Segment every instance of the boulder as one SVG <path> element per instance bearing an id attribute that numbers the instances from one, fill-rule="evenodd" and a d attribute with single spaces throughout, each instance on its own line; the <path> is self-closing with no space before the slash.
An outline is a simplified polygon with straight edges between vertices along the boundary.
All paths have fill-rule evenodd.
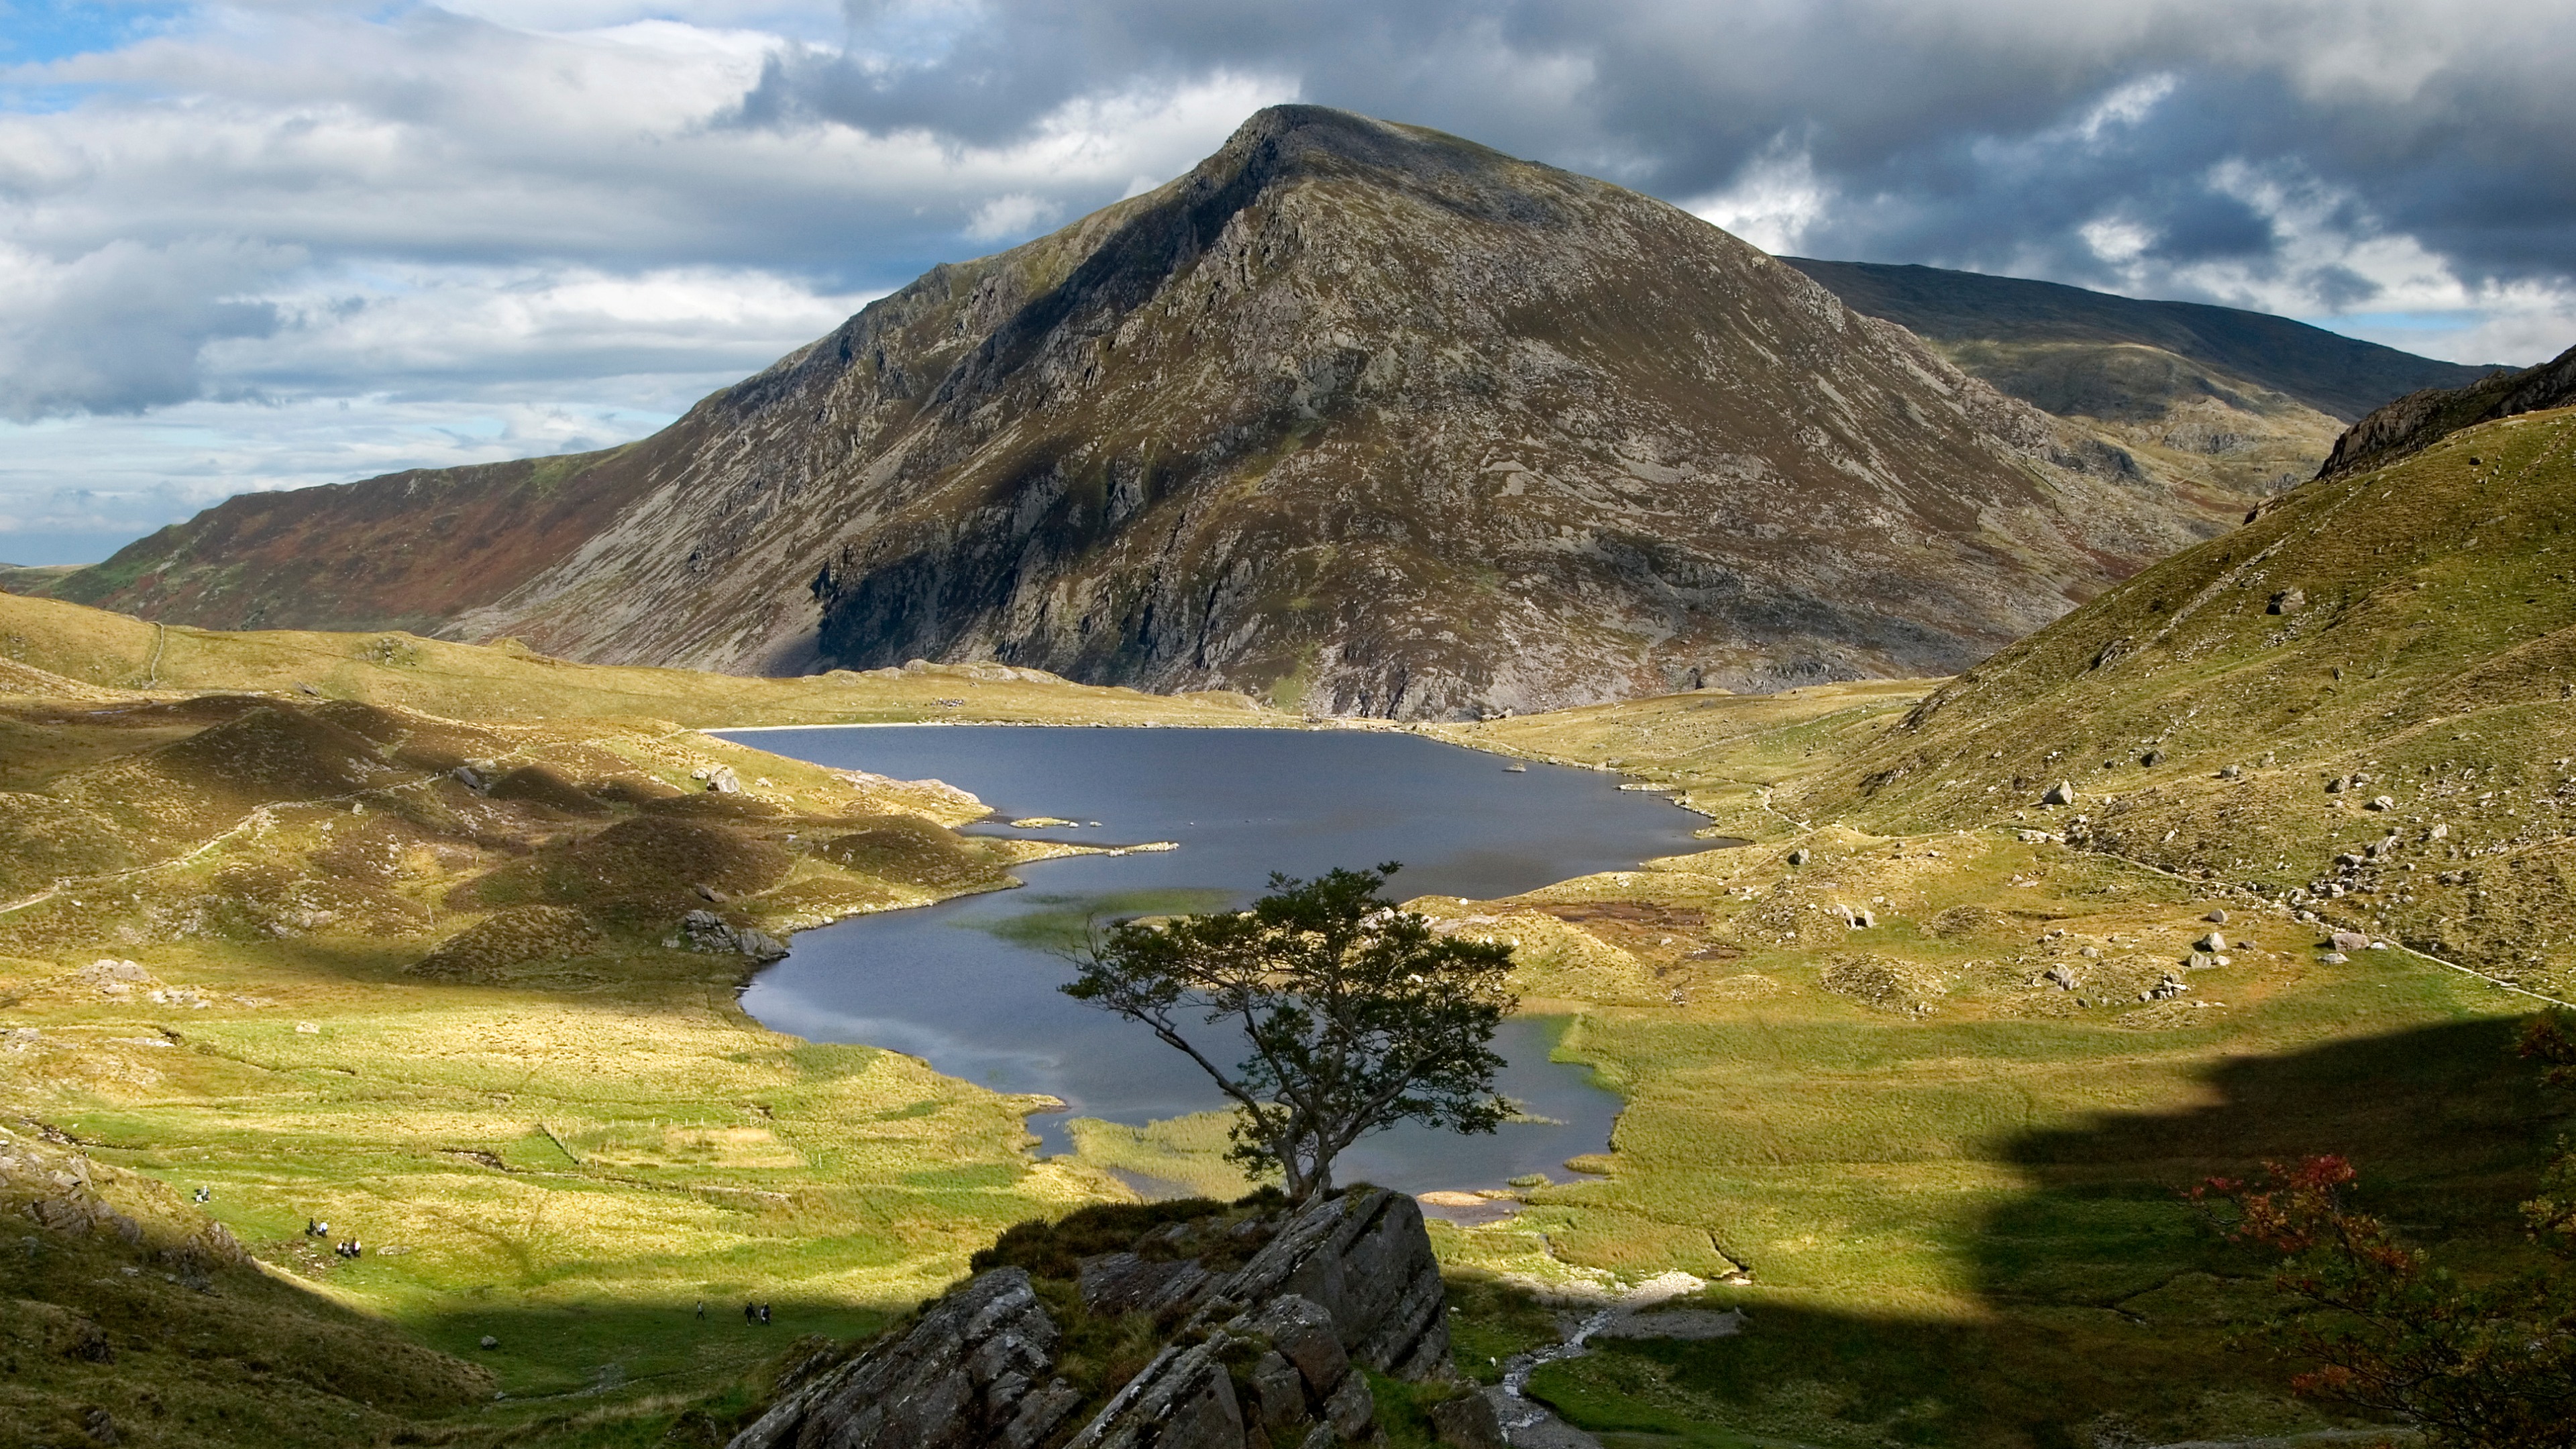
<path id="1" fill-rule="evenodd" d="M 1132 1251 L 1086 1258 L 1080 1265 L 1078 1285 L 1085 1310 L 1098 1316 L 1133 1312 L 1160 1313 L 1179 1306 L 1194 1306 L 1214 1278 L 1193 1260 L 1161 1261 L 1145 1259 Z"/>
<path id="2" fill-rule="evenodd" d="M 1204 1316 L 1225 1303 L 1249 1307 L 1294 1294 L 1322 1308 L 1331 1318 L 1336 1335 L 1351 1360 L 1397 1377 L 1424 1378 L 1445 1370 L 1450 1346 L 1442 1313 L 1444 1289 L 1418 1204 L 1404 1194 L 1368 1187 L 1310 1203 L 1289 1216 L 1269 1243 L 1218 1289 Z"/>
<path id="3" fill-rule="evenodd" d="M 2334 951 L 2348 952 L 2368 949 L 2371 939 L 2363 933 L 2347 931 L 2337 931 L 2332 934 L 2329 943 Z"/>
<path id="4" fill-rule="evenodd" d="M 711 953 L 735 953 L 763 963 L 782 959 L 790 953 L 784 944 L 756 928 L 737 928 L 712 910 L 692 910 L 681 921 L 682 938 L 689 950 Z"/>
<path id="5" fill-rule="evenodd" d="M 1243 1411 L 1221 1352 L 1231 1341 L 1221 1334 L 1187 1349 L 1166 1348 L 1067 1444 L 1067 1449 L 1244 1449 L 1248 1442 Z"/>
<path id="6" fill-rule="evenodd" d="M 1430 1407 L 1429 1416 L 1438 1443 L 1460 1449 L 1507 1449 L 1507 1441 L 1492 1402 L 1483 1393 L 1469 1392 L 1440 1402 Z"/>
<path id="7" fill-rule="evenodd" d="M 1275 1353 L 1295 1368 L 1308 1390 L 1319 1400 L 1328 1396 L 1349 1377 L 1350 1360 L 1328 1311 L 1307 1298 L 1292 1294 L 1280 1297 L 1258 1313 L 1244 1316 L 1227 1325 L 1230 1330 L 1267 1337 Z"/>
<path id="8" fill-rule="evenodd" d="M 2070 806 L 2075 803 L 2076 793 L 2070 781 L 2060 781 L 2049 788 L 2043 795 L 2041 804 L 2052 806 Z"/>
<path id="9" fill-rule="evenodd" d="M 1047 1274 L 1071 1272 L 1085 1319 L 1144 1316 L 1165 1332 L 1161 1350 L 1066 1439 L 1067 1449 L 1241 1449 L 1366 1441 L 1377 1433 L 1369 1382 L 1355 1364 L 1415 1380 L 1450 1375 L 1442 1282 L 1418 1205 L 1404 1194 L 1364 1187 L 1264 1218 L 1213 1217 L 1161 1223 L 1118 1252 L 1092 1254 Z M 1026 1267 L 993 1266 L 927 1306 L 913 1326 L 835 1367 L 791 1373 L 780 1397 L 730 1449 L 965 1449 L 967 1445 L 1027 1449 L 1061 1440 L 1085 1394 L 1054 1372 L 1061 1329 Z"/>
<path id="10" fill-rule="evenodd" d="M 1026 1449 L 1045 1440 L 1080 1402 L 1080 1392 L 1050 1375 L 1060 1334 L 1022 1269 L 1002 1267 L 977 1276 L 930 1307 L 908 1332 L 795 1387 L 730 1442 L 731 1449 Z"/>

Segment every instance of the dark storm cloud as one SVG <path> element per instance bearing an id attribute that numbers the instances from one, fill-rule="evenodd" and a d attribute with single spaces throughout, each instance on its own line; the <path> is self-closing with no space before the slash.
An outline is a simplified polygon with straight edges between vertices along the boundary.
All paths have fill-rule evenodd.
<path id="1" fill-rule="evenodd" d="M 2412 237 L 2467 284 L 2567 281 L 2576 261 L 2576 102 L 2560 68 L 2576 50 L 2576 11 L 2567 6 L 2171 1 L 2116 6 L 2010 3 L 1758 3 L 1605 5 L 1557 0 L 1268 1 L 1219 7 L 1176 0 L 999 0 L 959 7 L 855 0 L 849 53 L 776 56 L 742 110 L 755 125 L 828 120 L 872 131 L 919 128 L 969 144 L 1006 144 L 1077 99 L 1237 72 L 1292 77 L 1304 99 L 1436 126 L 1688 202 L 1739 187 L 1767 158 L 1797 157 L 1831 199 L 1796 237 L 1817 254 L 2028 270 L 2094 283 L 2180 292 L 2271 289 L 2273 304 L 2409 304 L 2404 277 L 2329 253 L 2386 237 Z"/>

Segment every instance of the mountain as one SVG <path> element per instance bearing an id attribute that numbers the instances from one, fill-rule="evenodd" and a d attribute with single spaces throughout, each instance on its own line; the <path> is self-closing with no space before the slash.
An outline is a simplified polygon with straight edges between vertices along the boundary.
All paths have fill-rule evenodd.
<path id="1" fill-rule="evenodd" d="M 2492 420 L 2576 403 L 2576 347 L 2552 361 L 2523 371 L 2498 372 L 2466 387 L 2416 392 L 2374 410 L 2339 438 L 2324 466 L 2324 473 L 2337 474 L 2377 467 L 2421 450 L 2461 429 Z"/>
<path id="2" fill-rule="evenodd" d="M 2179 874 L 2234 884 L 2558 996 L 2576 995 L 2566 943 L 2576 928 L 2576 771 L 2576 600 L 2565 550 L 2576 537 L 2576 408 L 2563 407 L 2468 426 L 2387 466 L 2319 478 L 2264 506 L 2246 526 L 2154 566 L 1935 691 L 1849 766 L 1781 794 L 1782 812 L 1913 831 L 2018 823 Z M 2064 784 L 2073 804 L 2044 807 L 2042 794 Z"/>
<path id="3" fill-rule="evenodd" d="M 2436 361 L 2267 314 L 2201 304 L 2136 300 L 2059 284 L 1922 267 L 1786 258 L 1857 311 L 1897 323 L 1920 335 L 1962 369 L 2123 449 L 2167 485 L 2275 492 L 2314 476 L 2343 427 L 2402 394 L 2472 385 L 2494 370 Z"/>
<path id="4" fill-rule="evenodd" d="M 648 440 L 604 453 L 236 498 L 57 586 L 59 596 L 206 626 L 426 628 L 459 638 L 517 637 L 555 656 L 763 672 L 987 659 L 1157 691 L 1230 686 L 1315 710 L 1413 718 L 1525 709 L 1703 684 L 1762 690 L 1801 680 L 1953 673 L 2242 512 L 2251 489 L 2161 479 L 2123 451 L 1966 376 L 1902 329 L 1858 315 L 1796 271 L 1670 205 L 1437 133 L 1310 106 L 1264 110 L 1190 174 L 1008 252 L 934 270 Z"/>

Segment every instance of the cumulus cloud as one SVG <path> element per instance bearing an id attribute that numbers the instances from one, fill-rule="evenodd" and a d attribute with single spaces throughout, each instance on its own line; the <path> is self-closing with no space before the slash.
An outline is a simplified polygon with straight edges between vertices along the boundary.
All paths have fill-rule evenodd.
<path id="1" fill-rule="evenodd" d="M 275 305 L 243 295 L 293 268 L 301 259 L 294 249 L 229 238 L 200 238 L 153 245 L 119 239 L 61 261 L 0 242 L 0 417 L 18 421 L 78 412 L 128 413 L 194 398 L 206 389 L 201 351 L 216 340 L 266 336 L 277 326 Z"/>
<path id="2" fill-rule="evenodd" d="M 45 48 L 0 49 L 0 501 L 0 535 L 81 521 L 114 531 L 206 495 L 632 436 L 936 262 L 1003 246 L 1183 171 L 1261 104 L 1301 98 L 1437 127 L 1659 194 L 1776 251 L 1964 267 L 2305 315 L 2399 346 L 2465 360 L 2535 361 L 2576 338 L 2576 99 L 2557 72 L 2576 45 L 2576 12 L 2557 0 L 2138 0 L 2111 7 L 2032 0 L 1165 0 L 402 0 L 157 0 L 148 20 L 73 35 L 93 7 L 66 4 Z"/>

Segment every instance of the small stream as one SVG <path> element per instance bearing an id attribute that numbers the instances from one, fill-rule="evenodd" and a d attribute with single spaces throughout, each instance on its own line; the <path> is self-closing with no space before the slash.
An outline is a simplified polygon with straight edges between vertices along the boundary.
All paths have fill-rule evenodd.
<path id="1" fill-rule="evenodd" d="M 1063 1118 L 1080 1114 L 1135 1125 L 1225 1105 L 1198 1069 L 1135 1025 L 1060 995 L 1072 968 L 1056 951 L 1096 918 L 1238 907 L 1260 894 L 1271 871 L 1307 878 L 1330 868 L 1403 861 L 1390 894 L 1494 897 L 1708 845 L 1692 835 L 1702 822 L 1657 794 L 1621 791 L 1610 774 L 1540 764 L 1509 771 L 1501 758 L 1408 735 L 1375 732 L 922 726 L 729 731 L 739 742 L 829 766 L 948 781 L 995 807 L 994 823 L 1043 815 L 1082 822 L 1071 827 L 1010 832 L 1102 844 L 1176 841 L 1173 852 L 1063 858 L 1018 869 L 1027 887 L 837 923 L 796 936 L 793 955 L 757 976 L 742 1003 L 763 1024 L 813 1040 L 870 1043 L 922 1056 L 940 1070 L 1003 1091 L 1055 1095 L 1069 1112 L 1030 1120 L 1049 1150 L 1067 1150 Z M 1404 1126 L 1363 1141 L 1338 1161 L 1336 1177 L 1412 1190 L 1487 1188 L 1535 1172 L 1566 1180 L 1566 1158 L 1604 1150 L 1621 1101 L 1581 1067 L 1548 1059 L 1565 1022 L 1518 1017 L 1497 1038 L 1509 1064 L 1498 1085 L 1532 1118 L 1474 1138 Z"/>

